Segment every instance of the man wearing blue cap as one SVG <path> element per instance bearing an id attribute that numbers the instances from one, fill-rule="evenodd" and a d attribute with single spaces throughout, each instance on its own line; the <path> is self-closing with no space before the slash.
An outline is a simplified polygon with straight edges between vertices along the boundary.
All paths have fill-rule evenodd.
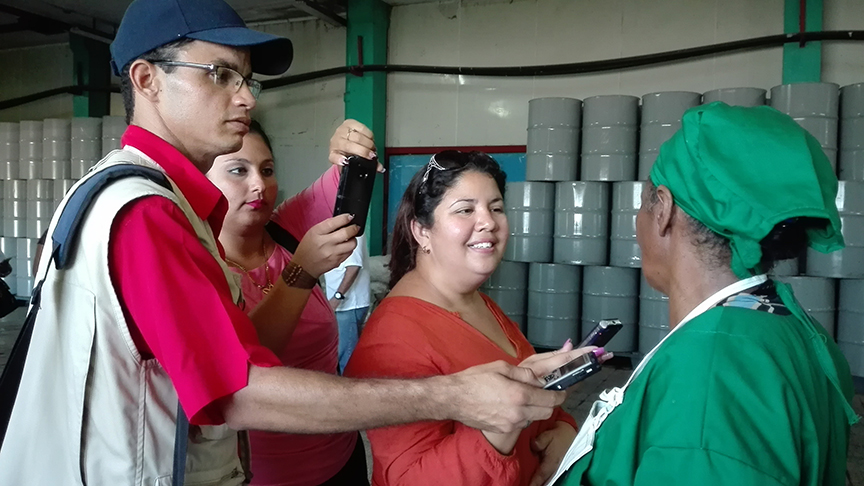
<path id="1" fill-rule="evenodd" d="M 3 484 L 100 485 L 157 485 L 184 484 L 240 484 L 248 480 L 247 443 L 235 430 L 254 429 L 301 433 L 348 431 L 421 420 L 457 420 L 485 430 L 511 431 L 533 420 L 548 418 L 564 398 L 563 393 L 540 390 L 536 378 L 573 358 L 574 352 L 538 357 L 524 369 L 497 362 L 457 374 L 418 380 L 353 380 L 305 370 L 285 368 L 271 352 L 259 344 L 252 323 L 237 304 L 242 302 L 239 288 L 225 264 L 217 239 L 228 204 L 204 175 L 216 156 L 240 149 L 261 86 L 250 73 L 281 74 L 288 68 L 293 54 L 290 40 L 249 30 L 224 0 L 136 0 L 129 6 L 111 47 L 113 71 L 121 77 L 129 127 L 122 140 L 123 149 L 105 157 L 81 183 L 108 169 L 131 164 L 151 169 L 164 183 L 134 176 L 116 181 L 99 193 L 85 214 L 70 265 L 53 267 L 49 257 L 40 265 L 41 301 L 21 382 L 0 454 L 0 474 Z M 295 257 L 270 295 L 316 283 Z M 358 230 L 345 215 L 345 226 L 331 234 L 342 241 L 350 240 Z M 351 149 L 368 156 L 369 146 Z M 193 426 L 184 430 L 184 415 Z"/>

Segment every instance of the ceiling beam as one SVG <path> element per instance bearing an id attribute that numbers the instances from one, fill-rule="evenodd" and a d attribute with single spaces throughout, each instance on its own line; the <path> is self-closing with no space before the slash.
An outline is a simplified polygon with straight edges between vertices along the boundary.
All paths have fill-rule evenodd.
<path id="1" fill-rule="evenodd" d="M 10 6 L 0 4 L 0 11 L 18 18 L 18 22 L 14 24 L 7 24 L 0 27 L 0 33 L 29 30 L 35 32 L 46 35 L 54 35 L 68 32 L 73 29 L 82 32 L 110 40 L 114 37 L 113 33 L 107 32 L 89 27 L 85 26 L 75 25 L 48 17 L 43 15 L 27 11 Z"/>
<path id="2" fill-rule="evenodd" d="M 319 19 L 327 23 L 337 27 L 347 27 L 347 20 L 328 7 L 323 5 L 317 1 L 313 0 L 293 0 L 292 3 L 294 7 Z"/>

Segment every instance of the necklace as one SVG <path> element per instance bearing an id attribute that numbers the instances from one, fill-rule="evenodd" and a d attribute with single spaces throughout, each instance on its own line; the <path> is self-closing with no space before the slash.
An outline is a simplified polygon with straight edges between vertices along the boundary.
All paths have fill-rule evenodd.
<path id="1" fill-rule="evenodd" d="M 266 296 L 271 291 L 274 286 L 270 279 L 269 270 L 269 266 L 266 257 L 266 249 L 263 239 L 262 241 L 262 252 L 265 258 L 264 269 L 266 284 L 262 285 L 258 283 L 252 278 L 247 269 L 238 263 L 231 260 L 226 257 L 225 260 L 227 263 L 240 269 L 253 284 Z"/>

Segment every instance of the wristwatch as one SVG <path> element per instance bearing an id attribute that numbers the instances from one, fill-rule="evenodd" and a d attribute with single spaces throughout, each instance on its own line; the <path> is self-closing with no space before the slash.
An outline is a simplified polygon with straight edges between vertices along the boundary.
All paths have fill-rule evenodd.
<path id="1" fill-rule="evenodd" d="M 343 300 L 345 299 L 345 295 L 338 291 L 336 291 L 333 297 L 334 298 L 337 300 Z"/>

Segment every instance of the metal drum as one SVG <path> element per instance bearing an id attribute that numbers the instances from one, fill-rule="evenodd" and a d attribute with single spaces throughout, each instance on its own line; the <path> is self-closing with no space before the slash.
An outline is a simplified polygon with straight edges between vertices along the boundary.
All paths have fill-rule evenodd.
<path id="1" fill-rule="evenodd" d="M 816 277 L 799 276 L 795 277 L 780 277 L 779 280 L 790 285 L 796 298 L 803 309 L 823 326 L 831 337 L 835 337 L 836 322 L 835 318 L 836 304 L 836 280 Z"/>
<path id="2" fill-rule="evenodd" d="M 840 88 L 840 131 L 838 169 L 839 179 L 844 180 L 864 181 L 864 82 L 846 86 Z"/>
<path id="3" fill-rule="evenodd" d="M 17 243 L 16 238 L 8 237 L 2 236 L 4 237 L 0 237 L 0 250 L 6 258 L 11 259 L 12 273 L 3 279 L 10 289 L 10 292 L 15 296 L 17 289 L 16 270 Z"/>
<path id="4" fill-rule="evenodd" d="M 685 111 L 701 103 L 702 97 L 701 93 L 673 91 L 646 94 L 642 98 L 642 107 L 640 137 L 638 171 L 638 180 L 646 180 L 659 152 L 660 146 L 674 134 L 681 126 L 681 120 Z"/>
<path id="5" fill-rule="evenodd" d="M 72 119 L 71 124 L 71 167 L 70 178 L 75 179 L 79 179 L 97 162 L 101 159 L 102 149 L 102 118 L 77 117 Z"/>
<path id="6" fill-rule="evenodd" d="M 836 202 L 842 226 L 842 233 L 846 245 L 843 249 L 827 254 L 808 248 L 807 252 L 806 275 L 835 278 L 864 278 L 864 182 L 848 181 L 839 181 Z"/>
<path id="7" fill-rule="evenodd" d="M 512 320 L 520 325 L 520 329 L 525 333 L 525 327 L 527 304 L 528 270 L 529 264 L 520 262 L 501 261 L 495 271 L 481 287 L 482 291 L 496 302 L 503 312 Z"/>
<path id="8" fill-rule="evenodd" d="M 120 140 L 127 127 L 124 117 L 118 116 L 102 116 L 102 156 L 106 155 L 113 150 L 120 148 L 121 144 Z"/>
<path id="9" fill-rule="evenodd" d="M 581 334 L 583 338 L 602 320 L 615 318 L 620 319 L 624 327 L 610 342 L 606 347 L 607 351 L 620 352 L 632 352 L 636 350 L 637 344 L 638 310 L 639 294 L 638 290 L 640 273 L 638 269 L 602 266 L 588 266 L 584 268 L 582 299 L 582 329 Z"/>
<path id="10" fill-rule="evenodd" d="M 751 107 L 765 105 L 766 101 L 766 90 L 758 88 L 741 87 L 739 88 L 724 88 L 708 91 L 703 94 L 702 104 L 708 104 L 713 102 L 720 101 L 732 106 L 738 106 Z"/>
<path id="11" fill-rule="evenodd" d="M 26 229 L 27 181 L 23 180 L 10 180 L 3 183 L 3 236 L 14 238 L 22 238 L 26 236 Z"/>
<path id="12" fill-rule="evenodd" d="M 641 197 L 643 189 L 646 183 L 641 181 L 634 182 L 618 182 L 613 184 L 613 197 L 611 217 L 610 246 L 610 266 L 641 268 L 641 252 L 636 237 L 636 219 L 641 206 Z"/>
<path id="13" fill-rule="evenodd" d="M 796 257 L 792 259 L 789 259 L 778 261 L 768 273 L 771 276 L 796 276 L 800 274 L 799 261 Z"/>
<path id="14" fill-rule="evenodd" d="M 635 179 L 637 170 L 638 113 L 640 98 L 624 95 L 608 95 L 586 98 L 583 103 L 582 157 L 580 181 L 629 181 Z"/>
<path id="15" fill-rule="evenodd" d="M 19 125 L 19 179 L 38 179 L 42 177 L 43 121 L 31 121 L 21 121 Z"/>
<path id="16" fill-rule="evenodd" d="M 20 153 L 19 149 L 20 139 L 19 123 L 4 122 L 0 122 L 0 179 L 7 180 L 18 178 Z"/>
<path id="17" fill-rule="evenodd" d="M 556 181 L 575 180 L 578 172 L 579 140 L 581 124 L 582 106 L 581 100 L 570 98 L 537 98 L 529 101 L 529 120 L 526 150 L 526 181 Z"/>
<path id="18" fill-rule="evenodd" d="M 558 182 L 556 186 L 554 237 L 554 262 L 587 265 L 605 265 L 607 261 L 607 243 L 609 232 L 609 184 L 602 182 Z"/>
<path id="19" fill-rule="evenodd" d="M 42 178 L 50 180 L 62 178 L 69 178 L 71 173 L 71 124 L 69 119 L 54 119 L 50 118 L 43 121 L 43 163 Z"/>
<path id="20" fill-rule="evenodd" d="M 25 299 L 29 298 L 33 287 L 33 278 L 32 265 L 37 243 L 37 238 L 16 238 L 17 248 L 17 253 L 15 262 L 17 291 L 16 296 Z"/>
<path id="21" fill-rule="evenodd" d="M 643 273 L 640 280 L 639 310 L 638 350 L 643 356 L 651 351 L 670 331 L 669 304 L 668 296 L 652 288 L 648 283 Z"/>
<path id="22" fill-rule="evenodd" d="M 864 378 L 864 298 L 864 280 L 858 279 L 845 279 L 839 281 L 839 309 L 837 321 L 837 339 L 838 345 L 849 363 L 852 375 Z"/>
<path id="23" fill-rule="evenodd" d="M 555 184 L 546 182 L 515 182 L 506 184 L 505 206 L 510 230 L 508 243 L 504 255 L 505 260 L 521 262 L 550 262 L 552 257 L 553 212 L 555 193 Z"/>
<path id="24" fill-rule="evenodd" d="M 529 269 L 527 323 L 527 338 L 533 346 L 547 348 L 560 348 L 567 339 L 578 342 L 579 330 L 581 276 L 582 268 L 577 266 L 561 264 L 531 263 Z"/>
<path id="25" fill-rule="evenodd" d="M 27 238 L 39 238 L 46 230 L 53 214 L 53 181 L 49 180 L 27 180 L 27 187 L 26 217 L 27 221 L 25 234 Z"/>
<path id="26" fill-rule="evenodd" d="M 818 140 L 822 148 L 832 165 L 836 169 L 837 159 L 839 115 L 839 86 L 833 83 L 797 83 L 776 86 L 771 89 L 770 105 L 776 109 L 789 115 Z"/>

